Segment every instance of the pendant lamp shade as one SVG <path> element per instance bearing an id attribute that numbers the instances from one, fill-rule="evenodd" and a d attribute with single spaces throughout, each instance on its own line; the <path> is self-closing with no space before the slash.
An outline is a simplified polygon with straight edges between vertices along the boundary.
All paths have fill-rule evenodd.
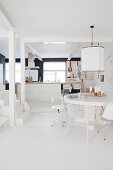
<path id="1" fill-rule="evenodd" d="M 93 33 L 94 25 L 92 25 L 90 26 L 92 33 L 92 39 L 91 46 L 83 48 L 82 47 L 81 54 L 81 70 L 85 72 L 86 72 L 90 71 L 89 72 L 93 71 L 94 72 L 103 72 L 104 70 L 104 47 L 100 46 L 99 46 L 99 42 L 98 45 L 98 46 L 94 46 L 93 39 Z"/>
<path id="2" fill-rule="evenodd" d="M 91 46 L 83 48 L 82 47 L 81 54 L 81 67 L 82 71 L 87 72 L 87 71 L 91 72 L 89 71 L 99 72 L 103 72 L 104 70 L 104 47 L 98 46 Z"/>

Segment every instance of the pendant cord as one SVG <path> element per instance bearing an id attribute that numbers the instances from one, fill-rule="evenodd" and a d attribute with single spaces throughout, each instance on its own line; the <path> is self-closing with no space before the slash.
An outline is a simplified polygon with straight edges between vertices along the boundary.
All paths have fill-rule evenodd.
<path id="1" fill-rule="evenodd" d="M 91 30 L 92 38 L 91 42 L 91 46 L 93 46 L 93 30 L 94 26 L 92 25 L 90 26 Z"/>
<path id="2" fill-rule="evenodd" d="M 93 45 L 93 27 L 92 30 L 92 41 L 91 45 Z"/>

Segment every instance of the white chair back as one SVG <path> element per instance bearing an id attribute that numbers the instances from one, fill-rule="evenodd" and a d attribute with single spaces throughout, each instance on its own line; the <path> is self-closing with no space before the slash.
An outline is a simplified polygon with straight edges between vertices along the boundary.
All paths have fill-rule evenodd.
<path id="1" fill-rule="evenodd" d="M 102 118 L 107 120 L 112 121 L 113 119 L 113 103 L 111 103 L 107 105 L 102 116 Z"/>
<path id="2" fill-rule="evenodd" d="M 76 120 L 76 122 L 87 122 L 88 120 L 88 114 L 86 113 L 83 105 L 79 105 L 68 103 L 66 107 L 67 107 L 67 110 L 70 117 Z"/>

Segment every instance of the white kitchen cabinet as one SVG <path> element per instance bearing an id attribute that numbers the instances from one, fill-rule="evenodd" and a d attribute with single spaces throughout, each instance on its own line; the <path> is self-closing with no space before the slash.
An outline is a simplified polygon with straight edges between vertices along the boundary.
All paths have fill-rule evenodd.
<path id="1" fill-rule="evenodd" d="M 46 102 L 50 102 L 51 101 L 51 97 L 52 95 L 55 101 L 59 101 L 61 97 L 61 84 L 48 84 L 50 83 L 46 84 L 42 83 L 41 84 L 37 83 L 26 83 L 25 87 L 25 91 L 26 101 L 30 101 L 41 102 L 39 101 L 44 102 L 42 101 Z M 17 84 L 17 97 L 20 98 L 20 84 Z"/>

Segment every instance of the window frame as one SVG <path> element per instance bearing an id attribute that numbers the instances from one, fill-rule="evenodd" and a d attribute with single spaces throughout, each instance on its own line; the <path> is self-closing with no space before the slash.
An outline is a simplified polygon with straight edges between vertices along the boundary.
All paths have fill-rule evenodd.
<path id="1" fill-rule="evenodd" d="M 21 83 L 21 62 L 15 62 L 15 83 Z M 9 62 L 6 62 L 5 65 L 5 80 L 9 82 Z M 20 72 L 20 81 L 16 81 L 16 73 L 19 72 Z M 20 65 L 20 69 L 17 69 L 16 71 L 16 65 L 19 64 Z M 8 64 L 8 68 L 7 66 Z"/>

